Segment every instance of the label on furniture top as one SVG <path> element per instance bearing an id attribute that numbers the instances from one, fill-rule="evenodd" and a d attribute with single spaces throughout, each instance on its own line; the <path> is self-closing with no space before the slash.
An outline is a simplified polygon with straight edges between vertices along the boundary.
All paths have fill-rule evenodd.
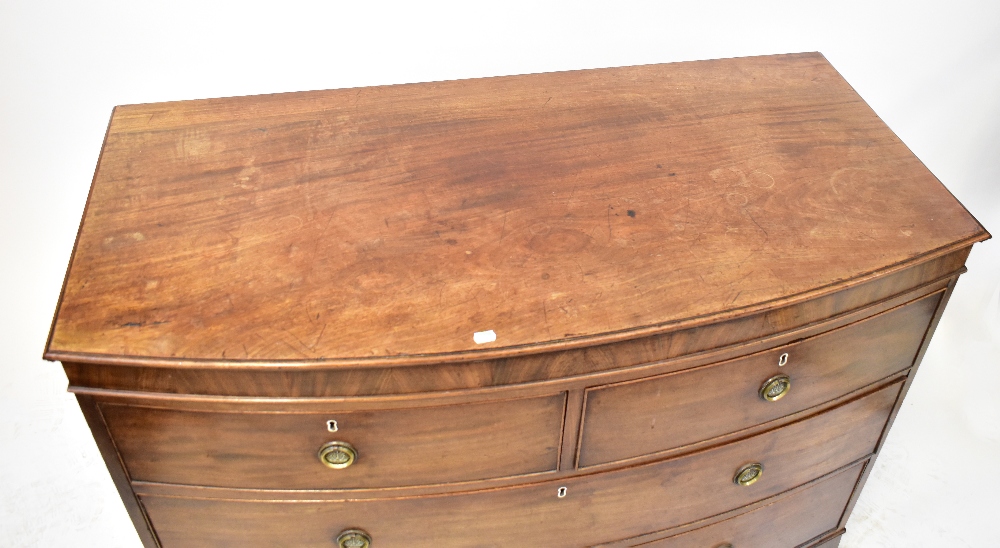
<path id="1" fill-rule="evenodd" d="M 707 316 L 736 313 L 798 299 L 989 237 L 979 225 L 819 54 L 801 54 L 117 107 L 113 114 L 46 354 L 51 360 L 222 365 L 345 363 L 366 364 L 461 360 L 538 351 L 632 337 Z"/>

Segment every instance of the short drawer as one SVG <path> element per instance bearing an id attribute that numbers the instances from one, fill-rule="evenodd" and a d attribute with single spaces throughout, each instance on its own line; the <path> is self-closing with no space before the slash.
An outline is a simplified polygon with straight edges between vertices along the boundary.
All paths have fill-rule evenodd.
<path id="1" fill-rule="evenodd" d="M 250 406 L 242 413 L 189 411 L 102 403 L 102 412 L 131 480 L 226 487 L 290 489 L 369 488 L 449 483 L 552 471 L 557 468 L 565 401 L 564 393 L 543 397 L 450 406 L 325 413 L 266 413 Z M 334 469 L 321 463 L 318 451 L 330 442 L 347 442 L 358 455 L 347 468 Z M 336 457 L 345 453 L 341 449 L 329 458 L 338 464 Z"/>
<path id="2" fill-rule="evenodd" d="M 490 547 L 533 546 L 577 548 L 673 528 L 767 499 L 868 457 L 873 452 L 902 384 L 898 382 L 821 414 L 737 442 L 669 460 L 607 472 L 491 490 L 417 497 L 318 502 L 316 493 L 301 494 L 313 500 L 283 500 L 235 501 L 176 496 L 159 496 L 138 492 L 164 548 L 195 546 L 225 547 L 278 546 L 329 547 L 341 531 L 358 528 L 367 531 L 378 548 L 408 547 Z M 756 483 L 744 486 L 733 482 L 738 470 L 751 463 L 761 463 L 764 472 Z"/>
<path id="3" fill-rule="evenodd" d="M 911 366 L 941 297 L 939 292 L 844 327 L 781 347 L 728 361 L 656 377 L 596 387 L 587 391 L 578 466 L 586 467 L 674 449 L 777 419 L 843 396 Z M 786 395 L 769 402 L 760 393 L 766 381 L 786 375 L 791 383 Z"/>
<path id="4" fill-rule="evenodd" d="M 729 545 L 735 548 L 777 547 L 786 548 L 797 547 L 835 530 L 864 468 L 864 463 L 859 463 L 794 492 L 778 497 L 770 504 L 721 522 L 656 541 L 634 544 L 643 548 L 679 548 L 702 547 L 711 548 Z"/>

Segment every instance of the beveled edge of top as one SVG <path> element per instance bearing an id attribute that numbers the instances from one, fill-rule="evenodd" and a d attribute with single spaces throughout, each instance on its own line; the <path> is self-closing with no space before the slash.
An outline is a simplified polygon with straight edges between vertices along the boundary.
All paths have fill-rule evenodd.
<path id="1" fill-rule="evenodd" d="M 410 366 L 457 363 L 524 356 L 613 343 L 706 325 L 779 307 L 797 304 L 846 289 L 905 269 L 990 239 L 992 235 L 980 224 L 982 231 L 971 237 L 902 262 L 849 279 L 778 299 L 725 310 L 712 314 L 692 317 L 666 323 L 592 335 L 557 339 L 541 343 L 516 345 L 469 351 L 383 356 L 315 359 L 311 360 L 226 360 L 116 355 L 51 350 L 47 342 L 43 359 L 50 361 L 70 362 L 84 364 L 204 369 L 321 369 L 334 366 L 339 367 L 370 368 L 389 366 Z"/>

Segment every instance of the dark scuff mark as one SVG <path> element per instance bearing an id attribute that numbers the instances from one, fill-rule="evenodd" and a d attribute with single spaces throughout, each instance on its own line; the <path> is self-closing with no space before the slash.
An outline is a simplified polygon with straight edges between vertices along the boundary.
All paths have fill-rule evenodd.
<path id="1" fill-rule="evenodd" d="M 627 210 L 627 215 L 632 218 L 635 218 L 636 216 L 636 212 L 633 210 Z"/>
<path id="2" fill-rule="evenodd" d="M 675 172 L 671 172 L 667 174 L 669 175 L 668 176 L 672 177 L 676 176 L 676 173 Z"/>
<path id="3" fill-rule="evenodd" d="M 662 164 L 656 164 L 656 168 L 661 169 L 662 169 Z"/>
<path id="4" fill-rule="evenodd" d="M 769 239 L 769 235 L 767 231 L 759 224 L 749 212 L 750 211 L 745 211 L 745 212 L 750 219 L 765 235 L 765 239 Z"/>
<path id="5" fill-rule="evenodd" d="M 310 350 L 314 350 L 322 338 L 328 325 L 328 321 L 326 324 L 325 322 L 323 327 L 317 336 L 316 339 L 310 347 L 309 346 Z"/>
<path id="6" fill-rule="evenodd" d="M 144 323 L 140 322 L 127 322 L 123 324 L 121 324 L 121 327 L 142 327 Z"/>

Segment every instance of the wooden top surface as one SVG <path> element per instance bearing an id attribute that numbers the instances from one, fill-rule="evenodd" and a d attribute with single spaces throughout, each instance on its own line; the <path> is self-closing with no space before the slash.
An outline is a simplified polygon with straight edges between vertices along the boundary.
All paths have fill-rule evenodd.
<path id="1" fill-rule="evenodd" d="M 460 360 L 530 352 L 628 337 L 807 297 L 989 236 L 819 54 L 798 54 L 326 91 L 122 106 L 113 114 L 47 349 L 47 359 L 246 366 L 277 360 L 289 365 L 397 363 Z M 494 330 L 497 341 L 477 344 L 473 333 Z"/>

